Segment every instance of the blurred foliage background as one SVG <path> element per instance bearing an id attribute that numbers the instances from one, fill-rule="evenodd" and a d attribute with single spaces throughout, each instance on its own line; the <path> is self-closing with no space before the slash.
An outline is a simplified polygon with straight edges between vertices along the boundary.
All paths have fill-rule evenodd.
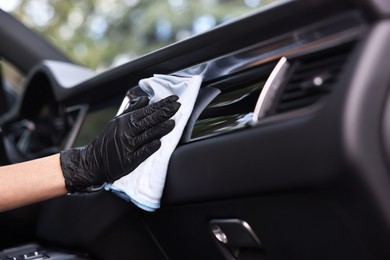
<path id="1" fill-rule="evenodd" d="M 90 68 L 98 71 L 122 64 L 135 58 L 162 47 L 208 30 L 213 27 L 254 10 L 275 1 L 275 0 L 166 0 L 159 1 L 143 0 L 44 0 L 5 0 L 0 2 L 0 8 L 13 14 L 27 25 L 45 36 L 75 61 Z"/>

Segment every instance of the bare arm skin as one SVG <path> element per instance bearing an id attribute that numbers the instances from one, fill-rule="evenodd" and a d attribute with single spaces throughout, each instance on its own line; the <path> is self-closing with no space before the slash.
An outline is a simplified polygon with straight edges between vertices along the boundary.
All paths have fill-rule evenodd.
<path id="1" fill-rule="evenodd" d="M 64 177 L 61 169 L 59 155 L 54 155 L 26 162 L 0 167 L 0 212 L 30 204 L 67 194 Z"/>

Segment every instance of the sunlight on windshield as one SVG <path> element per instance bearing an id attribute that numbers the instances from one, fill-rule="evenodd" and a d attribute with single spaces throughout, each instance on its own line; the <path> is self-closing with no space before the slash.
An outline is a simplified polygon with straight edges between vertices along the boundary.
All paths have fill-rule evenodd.
<path id="1" fill-rule="evenodd" d="M 276 0 L 202 0 L 198 1 L 184 0 L 146 1 L 134 0 L 85 0 L 81 1 L 75 0 L 64 1 L 46 0 L 7 0 L 0 2 L 0 8 L 11 13 L 28 26 L 46 36 L 51 42 L 77 62 L 96 70 L 102 70 L 122 64 L 147 53 L 208 30 L 231 19 L 267 5 Z"/>

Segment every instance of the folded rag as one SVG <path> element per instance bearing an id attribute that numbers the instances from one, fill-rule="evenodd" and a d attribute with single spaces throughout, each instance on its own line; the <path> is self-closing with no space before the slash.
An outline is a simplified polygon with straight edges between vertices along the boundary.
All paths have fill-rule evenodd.
<path id="1" fill-rule="evenodd" d="M 181 104 L 180 108 L 173 118 L 175 121 L 175 128 L 168 134 L 161 139 L 161 145 L 160 149 L 141 164 L 132 172 L 111 184 L 107 183 L 104 189 L 110 190 L 120 197 L 126 200 L 131 201 L 139 207 L 147 211 L 154 211 L 160 207 L 160 202 L 165 182 L 169 161 L 180 139 L 184 129 L 193 109 L 203 77 L 199 75 L 188 77 L 165 75 L 157 74 L 150 78 L 142 79 L 139 83 L 140 88 L 148 94 L 150 98 L 150 103 L 154 103 L 170 95 L 177 95 Z"/>

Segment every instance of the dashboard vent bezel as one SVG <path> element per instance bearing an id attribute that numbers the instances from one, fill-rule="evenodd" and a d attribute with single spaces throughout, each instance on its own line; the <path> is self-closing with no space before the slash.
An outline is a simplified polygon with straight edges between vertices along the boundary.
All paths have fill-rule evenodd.
<path id="1" fill-rule="evenodd" d="M 269 116 L 272 115 L 284 113 L 307 107 L 316 103 L 323 97 L 327 95 L 331 92 L 334 85 L 338 82 L 339 78 L 343 71 L 351 50 L 352 48 L 352 43 L 346 44 L 322 51 L 313 53 L 291 60 L 292 65 L 288 76 L 285 81 L 283 88 L 278 97 Z"/>

